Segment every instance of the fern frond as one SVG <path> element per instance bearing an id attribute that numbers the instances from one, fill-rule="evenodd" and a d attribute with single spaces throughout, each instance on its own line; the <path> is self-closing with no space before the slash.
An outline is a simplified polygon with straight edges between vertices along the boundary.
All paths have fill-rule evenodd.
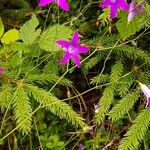
<path id="1" fill-rule="evenodd" d="M 46 91 L 35 86 L 27 84 L 29 85 L 26 86 L 29 91 L 38 102 L 42 104 L 42 106 L 43 106 L 48 109 L 53 113 L 61 118 L 65 119 L 69 122 L 70 122 L 77 127 L 80 126 L 80 127 L 84 127 L 85 123 L 81 120 L 83 120 L 79 115 L 75 113 L 69 105 L 64 102 L 60 101 L 60 100 L 50 93 Z"/>
<path id="2" fill-rule="evenodd" d="M 129 75 L 124 78 L 123 78 L 120 80 L 119 81 L 117 85 L 117 90 L 118 94 L 122 97 L 125 97 L 127 93 L 129 93 L 131 85 L 132 85 L 135 80 L 135 76 L 133 74 L 129 74 Z"/>
<path id="3" fill-rule="evenodd" d="M 5 14 L 5 18 L 7 16 L 12 19 L 20 19 L 20 20 L 24 18 L 25 18 L 26 14 L 30 12 L 31 11 L 33 10 L 29 9 L 26 9 L 22 8 L 24 9 L 13 10 L 15 9 L 7 9 L 3 10 L 2 14 L 3 13 L 4 16 Z"/>
<path id="4" fill-rule="evenodd" d="M 109 82 L 110 78 L 109 80 L 109 75 L 107 74 L 103 75 L 105 74 L 100 74 L 102 75 L 99 75 L 95 77 L 92 78 L 90 84 L 102 84 L 108 82 Z"/>
<path id="5" fill-rule="evenodd" d="M 121 100 L 120 100 L 118 104 L 115 105 L 109 113 L 109 118 L 113 121 L 115 121 L 122 117 L 123 117 L 123 115 L 127 113 L 133 106 L 134 104 L 138 99 L 140 95 L 140 92 L 136 90 L 137 91 L 134 91 L 130 93 L 125 97 Z"/>
<path id="6" fill-rule="evenodd" d="M 30 104 L 28 95 L 24 88 L 21 86 L 19 87 L 18 87 L 15 93 L 13 101 L 14 112 L 18 128 L 24 133 L 28 133 L 31 129 L 31 119 L 32 121 L 31 113 L 32 111 L 31 104 Z"/>
<path id="7" fill-rule="evenodd" d="M 103 96 L 102 96 L 100 101 L 99 104 L 100 108 L 98 113 L 96 114 L 95 119 L 96 123 L 100 123 L 104 118 L 106 114 L 107 114 L 110 107 L 113 101 L 114 97 L 114 92 L 117 84 L 116 84 L 118 80 L 119 80 L 123 70 L 123 66 L 121 62 L 122 61 L 117 61 L 115 65 L 112 68 L 110 78 L 111 82 L 110 82 L 111 84 L 105 88 L 104 93 L 103 91 Z"/>
<path id="8" fill-rule="evenodd" d="M 100 124 L 103 120 L 106 114 L 107 114 L 111 104 L 112 104 L 114 93 L 115 86 L 116 85 L 112 84 L 108 86 L 107 86 L 104 91 L 103 94 L 103 95 L 100 100 L 99 105 L 100 106 L 99 111 L 95 116 L 95 122 L 98 124 Z"/>
<path id="9" fill-rule="evenodd" d="M 125 136 L 122 140 L 119 146 L 118 150 L 136 150 L 139 146 L 140 142 L 143 140 L 148 128 L 150 120 L 150 109 L 146 109 L 144 110 L 137 116 L 129 130 L 125 135 Z"/>
<path id="10" fill-rule="evenodd" d="M 119 55 L 122 56 L 123 55 L 131 59 L 135 60 L 139 60 L 144 62 L 148 64 L 150 64 L 150 58 L 148 54 L 141 50 L 141 49 L 126 45 L 122 46 L 118 48 L 115 48 L 113 51 L 113 53 L 118 55 L 119 57 Z"/>
<path id="11" fill-rule="evenodd" d="M 113 67 L 112 68 L 111 74 L 110 77 L 110 81 L 114 83 L 115 83 L 119 80 L 121 75 L 123 71 L 123 65 L 121 61 L 117 61 Z"/>
<path id="12" fill-rule="evenodd" d="M 12 95 L 12 90 L 13 90 L 10 84 L 6 84 L 6 83 L 1 87 L 0 98 L 0 106 L 2 110 L 3 110 L 3 109 L 8 107 L 11 101 Z"/>
<path id="13" fill-rule="evenodd" d="M 85 63 L 82 68 L 82 72 L 87 73 L 88 73 L 88 71 L 92 68 L 101 60 L 101 56 L 100 55 L 96 55 L 98 56 L 92 57 L 92 58 L 88 60 L 89 61 Z"/>
<path id="14" fill-rule="evenodd" d="M 60 77 L 54 74 L 37 74 L 33 75 L 29 75 L 25 80 L 25 81 L 30 82 L 34 81 L 39 82 L 44 82 L 49 81 L 51 83 L 56 83 L 59 79 Z M 58 84 L 61 85 L 71 87 L 72 85 L 72 83 L 69 79 L 63 78 L 62 79 Z"/>

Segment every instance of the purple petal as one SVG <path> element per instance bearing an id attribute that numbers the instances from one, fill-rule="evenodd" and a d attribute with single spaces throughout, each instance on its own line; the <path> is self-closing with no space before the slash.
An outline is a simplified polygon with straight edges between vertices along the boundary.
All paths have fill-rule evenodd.
<path id="1" fill-rule="evenodd" d="M 65 54 L 62 59 L 61 58 L 60 64 L 65 64 L 65 63 L 69 62 L 69 61 L 72 57 L 72 55 L 71 54 L 67 52 L 66 54 L 65 52 Z"/>
<path id="2" fill-rule="evenodd" d="M 150 97 L 150 90 L 146 85 L 139 82 L 140 87 L 142 91 L 146 97 Z"/>
<path id="3" fill-rule="evenodd" d="M 40 0 L 38 4 L 38 6 L 42 6 L 41 7 L 51 3 L 54 1 L 52 0 Z"/>
<path id="4" fill-rule="evenodd" d="M 57 40 L 56 43 L 57 44 L 66 48 L 68 48 L 70 44 L 68 41 L 62 40 Z"/>
<path id="5" fill-rule="evenodd" d="M 85 46 L 80 46 L 80 44 L 77 48 L 79 53 L 85 53 L 89 51 L 90 49 L 89 48 Z"/>
<path id="6" fill-rule="evenodd" d="M 129 10 L 129 6 L 128 3 L 127 3 L 123 0 L 119 0 L 118 2 L 118 6 L 123 10 L 128 11 Z"/>
<path id="7" fill-rule="evenodd" d="M 111 4 L 110 13 L 110 17 L 111 19 L 115 18 L 117 14 L 117 9 L 119 7 L 115 4 Z"/>
<path id="8" fill-rule="evenodd" d="M 136 8 L 136 2 L 137 1 L 133 0 L 130 5 L 129 10 L 128 18 L 128 22 L 130 22 L 139 11 L 143 11 L 145 9 L 141 6 L 137 6 Z"/>
<path id="9" fill-rule="evenodd" d="M 104 0 L 103 2 L 99 4 L 99 8 L 100 7 L 104 8 L 107 7 L 111 4 L 110 0 Z"/>
<path id="10" fill-rule="evenodd" d="M 2 68 L 0 68 L 0 73 L 3 73 L 5 70 Z"/>
<path id="11" fill-rule="evenodd" d="M 148 96 L 147 101 L 146 107 L 150 108 L 150 96 L 149 98 Z"/>
<path id="12" fill-rule="evenodd" d="M 80 144 L 78 150 L 83 150 L 83 148 L 82 144 Z"/>
<path id="13" fill-rule="evenodd" d="M 133 0 L 130 4 L 128 18 L 128 22 L 130 22 L 134 17 L 137 12 L 135 8 L 136 8 L 136 2 L 137 1 Z"/>
<path id="14" fill-rule="evenodd" d="M 131 12 L 129 12 L 128 17 L 128 22 L 132 21 L 137 12 L 135 10 Z"/>
<path id="15" fill-rule="evenodd" d="M 80 68 L 80 57 L 77 55 L 73 55 L 74 60 L 77 67 Z"/>
<path id="16" fill-rule="evenodd" d="M 78 32 L 74 32 L 74 33 L 71 43 L 72 41 L 73 45 L 77 45 L 79 41 L 79 36 Z"/>
<path id="17" fill-rule="evenodd" d="M 62 9 L 65 11 L 69 11 L 69 6 L 67 2 L 67 0 L 56 0 L 57 5 Z"/>
<path id="18" fill-rule="evenodd" d="M 144 11 L 144 7 L 143 6 L 140 6 L 136 7 L 137 12 Z"/>

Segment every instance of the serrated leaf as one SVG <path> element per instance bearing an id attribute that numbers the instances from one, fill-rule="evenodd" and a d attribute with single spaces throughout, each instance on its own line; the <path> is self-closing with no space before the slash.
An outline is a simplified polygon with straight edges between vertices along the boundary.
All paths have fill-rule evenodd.
<path id="1" fill-rule="evenodd" d="M 24 51 L 22 52 L 26 53 L 30 52 L 30 48 L 24 43 L 20 42 L 15 42 L 11 44 L 11 49 L 14 51 Z"/>
<path id="2" fill-rule="evenodd" d="M 31 113 L 32 111 L 31 104 L 30 104 L 28 95 L 24 89 L 22 88 L 24 87 L 19 87 L 16 92 L 14 97 L 13 102 L 14 112 L 18 128 L 22 130 L 24 134 L 25 133 L 28 133 L 30 131 L 31 127 L 31 119 L 32 121 Z"/>
<path id="3" fill-rule="evenodd" d="M 1 17 L 0 18 L 0 39 L 3 34 L 4 32 L 4 27 Z"/>
<path id="4" fill-rule="evenodd" d="M 121 12 L 123 13 L 120 13 L 118 17 L 121 19 L 116 23 L 117 30 L 118 30 L 120 35 L 122 39 L 125 39 L 139 31 L 139 30 L 143 28 L 147 21 L 147 19 L 144 15 L 140 14 L 137 14 L 132 21 L 128 23 L 127 20 L 127 14 L 125 12 Z"/>
<path id="5" fill-rule="evenodd" d="M 43 107 L 44 105 L 45 107 L 45 108 L 49 109 L 52 113 L 60 117 L 60 118 L 64 118 L 65 119 L 69 122 L 71 122 L 74 126 L 79 127 L 79 126 L 83 128 L 85 125 L 85 123 L 84 123 L 82 118 L 74 111 L 72 109 L 68 104 L 60 100 L 52 94 L 44 90 L 32 85 L 28 84 L 29 85 L 26 85 L 27 90 L 29 91 L 29 95 L 33 95 L 33 96 L 37 102 L 41 103 Z"/>
<path id="6" fill-rule="evenodd" d="M 23 25 L 20 30 L 20 37 L 23 41 L 24 43 L 29 44 L 30 44 L 35 41 L 38 36 L 40 35 L 41 29 L 36 29 L 39 24 L 39 22 L 37 18 L 36 19 L 35 15 L 33 15 L 32 18 Z"/>
<path id="7" fill-rule="evenodd" d="M 1 42 L 4 44 L 9 44 L 18 40 L 19 38 L 19 31 L 16 29 L 12 29 L 8 31 L 3 35 L 2 39 L 1 37 Z"/>
<path id="8" fill-rule="evenodd" d="M 55 25 L 49 28 L 44 32 L 43 33 L 39 42 L 39 44 L 40 48 L 45 50 L 48 51 L 55 51 L 60 49 L 60 47 L 55 44 L 55 41 L 61 39 L 68 39 L 72 34 L 72 30 L 68 27 L 60 25 Z"/>

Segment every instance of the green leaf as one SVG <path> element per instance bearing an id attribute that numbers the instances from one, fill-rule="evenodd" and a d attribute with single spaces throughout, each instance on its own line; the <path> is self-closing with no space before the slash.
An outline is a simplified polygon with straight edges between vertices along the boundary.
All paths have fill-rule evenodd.
<path id="1" fill-rule="evenodd" d="M 110 85 L 106 87 L 103 93 L 103 95 L 100 100 L 99 103 L 100 107 L 98 112 L 96 113 L 95 118 L 95 122 L 98 124 L 100 124 L 103 120 L 105 116 L 106 115 L 107 115 L 109 109 L 111 104 L 112 104 L 112 103 L 114 99 L 114 92 L 115 86 L 114 84 L 110 84 Z"/>
<path id="2" fill-rule="evenodd" d="M 63 39 L 67 39 L 71 36 L 72 32 L 72 30 L 68 27 L 61 25 L 62 26 L 58 25 L 55 25 L 49 28 L 44 32 L 43 33 L 41 36 L 41 38 L 39 42 L 39 44 L 40 48 L 45 50 L 48 51 L 55 51 L 60 49 L 60 47 L 55 44 L 56 40 Z"/>
<path id="3" fill-rule="evenodd" d="M 4 83 L 6 84 L 2 85 L 0 93 L 0 105 L 2 110 L 8 107 L 11 102 L 11 99 L 13 95 L 12 96 L 12 91 L 13 89 L 10 84 Z"/>
<path id="4" fill-rule="evenodd" d="M 24 89 L 22 88 L 24 87 L 19 86 L 21 87 L 18 87 L 15 93 L 14 99 L 13 100 L 14 112 L 17 124 L 17 127 L 21 130 L 22 130 L 23 133 L 28 133 L 31 129 L 31 119 L 32 121 L 31 113 L 32 111 L 31 104 L 30 104 L 28 95 Z"/>
<path id="5" fill-rule="evenodd" d="M 23 25 L 20 30 L 20 37 L 23 41 L 24 43 L 29 44 L 30 44 L 35 41 L 40 34 L 41 30 L 42 29 L 36 29 L 39 24 L 39 22 L 35 15 L 33 15 L 32 18 Z"/>
<path id="6" fill-rule="evenodd" d="M 112 68 L 111 74 L 110 77 L 110 81 L 114 83 L 117 83 L 120 78 L 123 71 L 123 65 L 121 61 L 117 61 L 113 67 Z"/>
<path id="7" fill-rule="evenodd" d="M 118 150 L 135 150 L 139 149 L 139 145 L 142 141 L 144 138 L 148 129 L 150 121 L 150 109 L 148 108 L 149 109 L 144 109 L 136 118 L 133 122 L 133 124 L 130 128 L 128 132 L 126 133 L 124 138 L 122 139 L 118 148 Z"/>
<path id="8" fill-rule="evenodd" d="M 85 125 L 85 123 L 84 123 L 82 118 L 74 111 L 72 109 L 68 104 L 60 100 L 56 97 L 50 93 L 44 90 L 32 85 L 28 84 L 29 85 L 26 85 L 27 90 L 28 90 L 30 95 L 34 95 L 33 96 L 35 99 L 36 100 L 40 103 L 41 103 L 43 108 L 47 108 L 48 109 L 54 114 L 60 117 L 61 118 L 65 119 L 69 122 L 70 122 L 74 125 L 76 126 L 74 127 L 79 127 L 79 126 L 83 128 Z"/>
<path id="9" fill-rule="evenodd" d="M 131 35 L 135 34 L 137 32 L 145 26 L 148 20 L 148 17 L 147 19 L 146 15 L 137 14 L 132 21 L 128 23 L 127 20 L 127 14 L 123 12 L 119 13 L 120 20 L 116 23 L 117 30 L 118 30 L 120 35 L 122 39 L 126 39 L 127 38 Z"/>
<path id="10" fill-rule="evenodd" d="M 19 31 L 16 29 L 12 29 L 8 31 L 3 35 L 2 39 L 1 37 L 1 42 L 5 44 L 9 44 L 18 40 L 19 38 Z"/>
<path id="11" fill-rule="evenodd" d="M 1 17 L 0 18 L 0 39 L 3 34 L 4 32 L 4 27 Z"/>
<path id="12" fill-rule="evenodd" d="M 11 45 L 11 49 L 14 51 L 19 51 L 17 52 L 23 51 L 21 52 L 27 53 L 31 51 L 29 46 L 24 43 L 20 42 L 13 42 Z"/>
<path id="13" fill-rule="evenodd" d="M 109 118 L 113 121 L 115 121 L 122 117 L 123 117 L 123 115 L 127 113 L 133 106 L 134 104 L 138 99 L 140 95 L 140 92 L 138 91 L 134 91 L 130 93 L 125 97 L 123 99 L 119 101 L 119 103 L 115 105 L 109 113 Z"/>

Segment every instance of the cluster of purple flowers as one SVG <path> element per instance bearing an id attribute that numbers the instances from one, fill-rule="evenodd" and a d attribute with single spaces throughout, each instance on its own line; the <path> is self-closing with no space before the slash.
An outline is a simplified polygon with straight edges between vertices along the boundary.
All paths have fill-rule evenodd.
<path id="1" fill-rule="evenodd" d="M 121 9 L 129 12 L 128 15 L 128 22 L 130 22 L 134 17 L 137 13 L 144 10 L 143 6 L 139 5 L 137 5 L 136 0 L 131 0 L 133 1 L 129 4 L 124 0 L 104 0 L 101 4 L 100 2 L 100 7 L 104 8 L 106 7 L 110 7 L 110 18 L 112 19 L 116 17 L 118 8 L 120 8 Z"/>
<path id="2" fill-rule="evenodd" d="M 56 42 L 60 47 L 61 45 L 64 49 L 65 54 L 64 55 L 60 62 L 62 64 L 69 62 L 69 60 L 73 58 L 77 67 L 79 68 L 80 66 L 80 53 L 87 53 L 90 49 L 86 46 L 80 45 L 79 42 L 79 36 L 78 32 L 74 32 L 74 33 L 73 37 L 71 41 L 61 40 L 57 40 Z M 128 11 L 128 22 L 130 22 L 138 12 L 140 12 L 144 10 L 144 7 L 138 4 L 137 4 L 136 0 L 132 0 L 130 4 L 127 3 L 126 0 L 104 0 L 98 5 L 102 8 L 110 7 L 110 19 L 116 18 L 118 9 L 121 9 L 125 11 Z M 59 7 L 65 11 L 69 11 L 69 6 L 67 2 L 67 0 L 39 0 L 38 6 L 44 6 L 51 3 L 56 3 Z M 145 85 L 141 83 L 139 83 L 141 89 L 146 96 L 147 98 L 147 102 L 146 107 L 150 107 L 150 89 Z M 82 149 L 82 145 L 81 146 L 80 144 L 79 149 Z M 97 112 L 99 108 L 97 108 L 96 111 Z M 3 72 L 2 70 L 1 72 Z"/>
<path id="3" fill-rule="evenodd" d="M 102 8 L 110 7 L 110 18 L 112 19 L 116 17 L 118 8 L 129 12 L 128 17 L 128 22 L 130 22 L 134 17 L 137 13 L 144 10 L 143 6 L 139 5 L 138 6 L 136 0 L 131 0 L 133 1 L 129 4 L 124 0 L 105 0 L 98 5 Z M 67 2 L 67 0 L 40 0 L 38 6 L 44 6 L 51 3 L 56 3 L 59 7 L 65 11 L 69 11 L 69 6 Z"/>
<path id="4" fill-rule="evenodd" d="M 63 64 L 67 63 L 71 59 L 73 58 L 77 67 L 79 68 L 80 66 L 80 53 L 85 53 L 89 51 L 89 48 L 85 46 L 79 45 L 79 36 L 78 32 L 74 32 L 73 38 L 72 38 L 71 42 L 66 41 L 64 40 L 60 40 L 56 41 L 56 43 L 64 48 L 65 54 L 63 58 L 62 58 L 60 63 Z M 115 16 L 116 18 L 118 8 L 123 9 L 121 10 L 129 11 L 128 18 L 128 22 L 129 22 L 134 18 L 135 14 L 144 9 L 143 6 L 137 6 L 136 0 L 132 0 L 132 1 L 130 4 L 130 5 L 124 0 L 103 0 L 105 1 L 101 2 L 99 6 L 103 8 L 110 7 L 110 17 L 112 20 Z M 69 6 L 67 2 L 67 0 L 39 0 L 38 6 L 40 6 L 42 7 L 48 4 L 55 3 L 62 9 L 65 11 L 69 11 Z"/>

